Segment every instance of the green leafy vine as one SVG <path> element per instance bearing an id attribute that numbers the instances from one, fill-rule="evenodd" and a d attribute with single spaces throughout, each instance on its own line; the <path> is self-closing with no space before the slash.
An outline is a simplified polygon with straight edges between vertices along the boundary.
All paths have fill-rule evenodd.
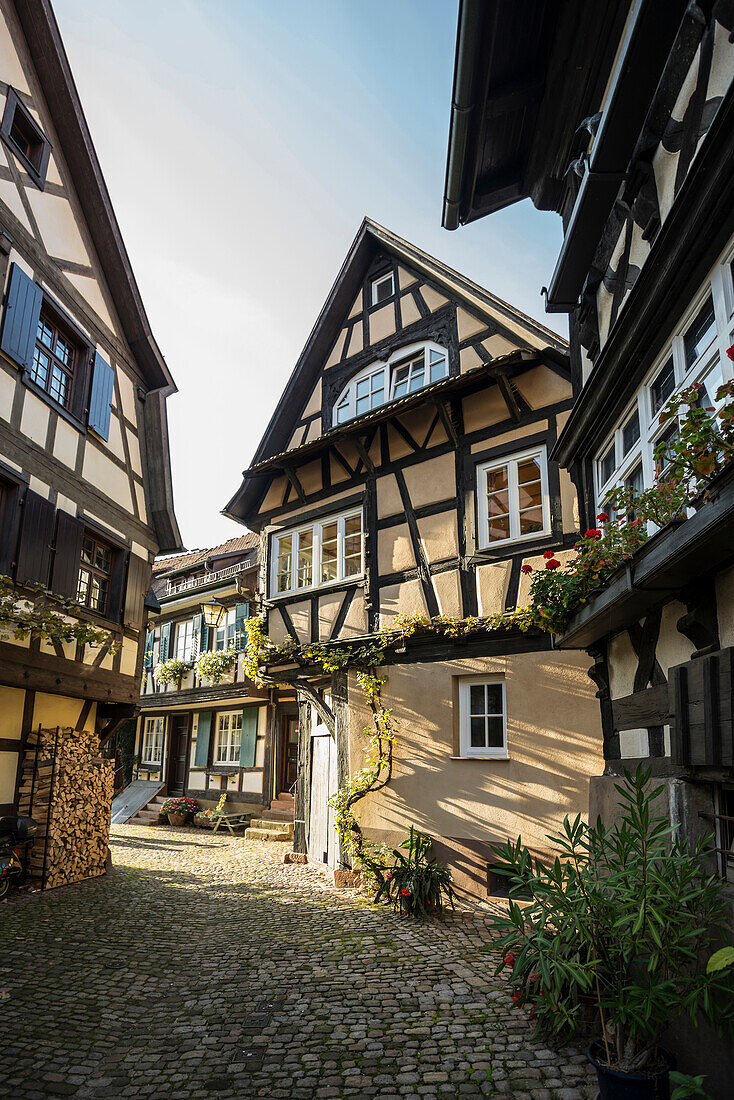
<path id="1" fill-rule="evenodd" d="M 94 647 L 110 643 L 110 652 L 114 653 L 120 644 L 113 641 L 113 635 L 86 622 L 70 619 L 80 611 L 79 605 L 41 587 L 29 589 L 27 595 L 19 593 L 9 577 L 0 575 L 0 640 L 12 637 L 22 641 L 32 635 L 46 642 L 63 644 L 73 642 Z"/>

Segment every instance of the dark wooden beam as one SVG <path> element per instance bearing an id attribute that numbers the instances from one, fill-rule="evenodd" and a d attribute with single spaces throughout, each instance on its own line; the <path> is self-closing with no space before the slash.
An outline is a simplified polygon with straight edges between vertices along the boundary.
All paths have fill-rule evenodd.
<path id="1" fill-rule="evenodd" d="M 356 450 L 359 455 L 366 470 L 371 474 L 375 474 L 375 467 L 362 440 L 357 437 L 355 437 L 353 441 Z"/>
<path id="2" fill-rule="evenodd" d="M 290 466 L 283 466 L 282 468 L 291 485 L 296 493 L 300 502 L 305 504 L 307 500 L 305 492 L 294 468 Z"/>

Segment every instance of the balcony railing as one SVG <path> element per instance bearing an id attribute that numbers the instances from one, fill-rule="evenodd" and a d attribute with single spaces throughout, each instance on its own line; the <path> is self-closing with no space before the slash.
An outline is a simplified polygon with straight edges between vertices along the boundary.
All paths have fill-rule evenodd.
<path id="1" fill-rule="evenodd" d="M 170 596 L 175 594 L 221 582 L 233 577 L 253 567 L 251 562 L 243 561 L 216 571 L 206 573 L 202 575 L 179 580 L 167 580 L 166 596 Z"/>

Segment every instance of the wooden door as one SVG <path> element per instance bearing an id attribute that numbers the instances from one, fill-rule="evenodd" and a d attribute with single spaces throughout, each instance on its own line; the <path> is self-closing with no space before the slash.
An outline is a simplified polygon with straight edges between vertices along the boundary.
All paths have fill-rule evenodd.
<path id="1" fill-rule="evenodd" d="M 293 789 L 297 778 L 298 764 L 298 720 L 297 715 L 283 715 L 281 726 L 281 750 L 280 754 L 281 770 L 279 792 L 293 793 Z"/>
<path id="2" fill-rule="evenodd" d="M 314 730 L 311 740 L 311 786 L 308 855 L 313 860 L 336 868 L 338 847 L 336 834 L 334 828 L 334 809 L 329 803 L 329 798 L 337 791 L 337 767 L 335 742 L 324 725 L 317 725 Z"/>
<path id="3" fill-rule="evenodd" d="M 170 719 L 168 772 L 167 789 L 169 795 L 183 795 L 187 771 L 187 759 L 189 715 L 172 715 Z"/>

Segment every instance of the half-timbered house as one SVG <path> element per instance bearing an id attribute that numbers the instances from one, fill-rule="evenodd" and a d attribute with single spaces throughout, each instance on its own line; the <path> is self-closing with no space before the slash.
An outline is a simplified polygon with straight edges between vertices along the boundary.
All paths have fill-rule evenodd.
<path id="1" fill-rule="evenodd" d="M 552 453 L 579 485 L 582 520 L 592 527 L 612 487 L 650 488 L 656 479 L 655 445 L 677 434 L 678 423 L 661 423 L 660 414 L 683 389 L 696 384 L 700 408 L 717 410 L 716 389 L 734 376 L 734 4 L 721 0 L 688 4 L 680 0 L 583 3 L 461 3 L 443 223 L 450 230 L 525 197 L 563 217 L 564 241 L 546 291 L 548 311 L 569 313 L 572 369 L 581 391 Z M 734 881 L 734 694 L 734 471 L 729 465 L 685 518 L 655 533 L 606 587 L 578 612 L 558 644 L 563 652 L 580 647 L 592 656 L 604 735 L 605 774 L 592 780 L 592 809 L 612 817 L 616 808 L 615 782 L 622 769 L 644 760 L 665 787 L 671 820 L 693 838 L 715 829 L 720 874 Z M 712 1067 L 723 1097 L 731 1091 L 721 1047 Z M 694 1060 L 708 1039 L 688 1042 L 686 1056 Z M 712 1073 L 711 1057 L 699 1069 Z"/>
<path id="2" fill-rule="evenodd" d="M 14 637 L 11 622 L 0 643 L 0 814 L 11 813 L 17 804 L 20 761 L 28 734 L 42 726 L 97 733 L 134 714 L 138 702 L 147 594 L 154 555 L 182 548 L 173 510 L 165 400 L 176 389 L 153 336 L 125 250 L 50 4 L 41 0 L 7 1 L 0 5 L 0 287 L 0 574 L 11 579 L 19 600 L 46 589 L 78 606 L 71 619 L 101 628 L 109 640 L 102 646 Z"/>
<path id="3" fill-rule="evenodd" d="M 149 784 L 150 809 L 141 809 L 134 820 L 157 821 L 161 801 L 166 796 L 188 795 L 195 798 L 203 809 L 213 808 L 226 792 L 226 813 L 257 813 L 270 807 L 276 817 L 292 816 L 292 788 L 294 784 L 297 713 L 295 702 L 278 701 L 278 691 L 258 688 L 244 674 L 243 657 L 247 638 L 245 626 L 257 595 L 260 538 L 250 532 L 212 548 L 160 559 L 153 566 L 153 592 L 160 606 L 150 617 L 144 658 L 136 746 L 135 779 Z M 231 654 L 231 665 L 214 678 L 203 677 L 196 668 L 197 658 L 206 653 Z M 159 682 L 155 673 L 160 664 L 171 660 L 180 661 L 182 672 L 173 682 Z M 141 798 L 147 794 L 141 785 Z"/>
<path id="4" fill-rule="evenodd" d="M 578 532 L 575 489 L 549 457 L 572 406 L 573 391 L 565 344 L 558 336 L 374 222 L 364 221 L 240 487 L 225 511 L 262 534 L 261 600 L 271 640 L 357 645 L 403 615 L 458 618 L 493 615 L 522 604 L 529 588 L 523 565 L 543 561 L 543 552 L 567 553 Z M 413 635 L 389 661 L 383 699 L 399 725 L 391 783 L 366 801 L 361 823 L 368 839 L 399 842 L 412 824 L 431 834 L 464 888 L 485 897 L 492 888 L 490 844 L 521 831 L 538 851 L 545 850 L 546 835 L 566 813 L 586 810 L 589 778 L 600 767 L 599 725 L 584 656 L 551 652 L 547 637 L 515 631 L 468 640 Z M 364 761 L 369 713 L 351 671 L 318 680 L 295 677 L 300 703 L 300 736 L 295 839 L 297 848 L 334 867 L 342 860 L 328 799 Z"/>

